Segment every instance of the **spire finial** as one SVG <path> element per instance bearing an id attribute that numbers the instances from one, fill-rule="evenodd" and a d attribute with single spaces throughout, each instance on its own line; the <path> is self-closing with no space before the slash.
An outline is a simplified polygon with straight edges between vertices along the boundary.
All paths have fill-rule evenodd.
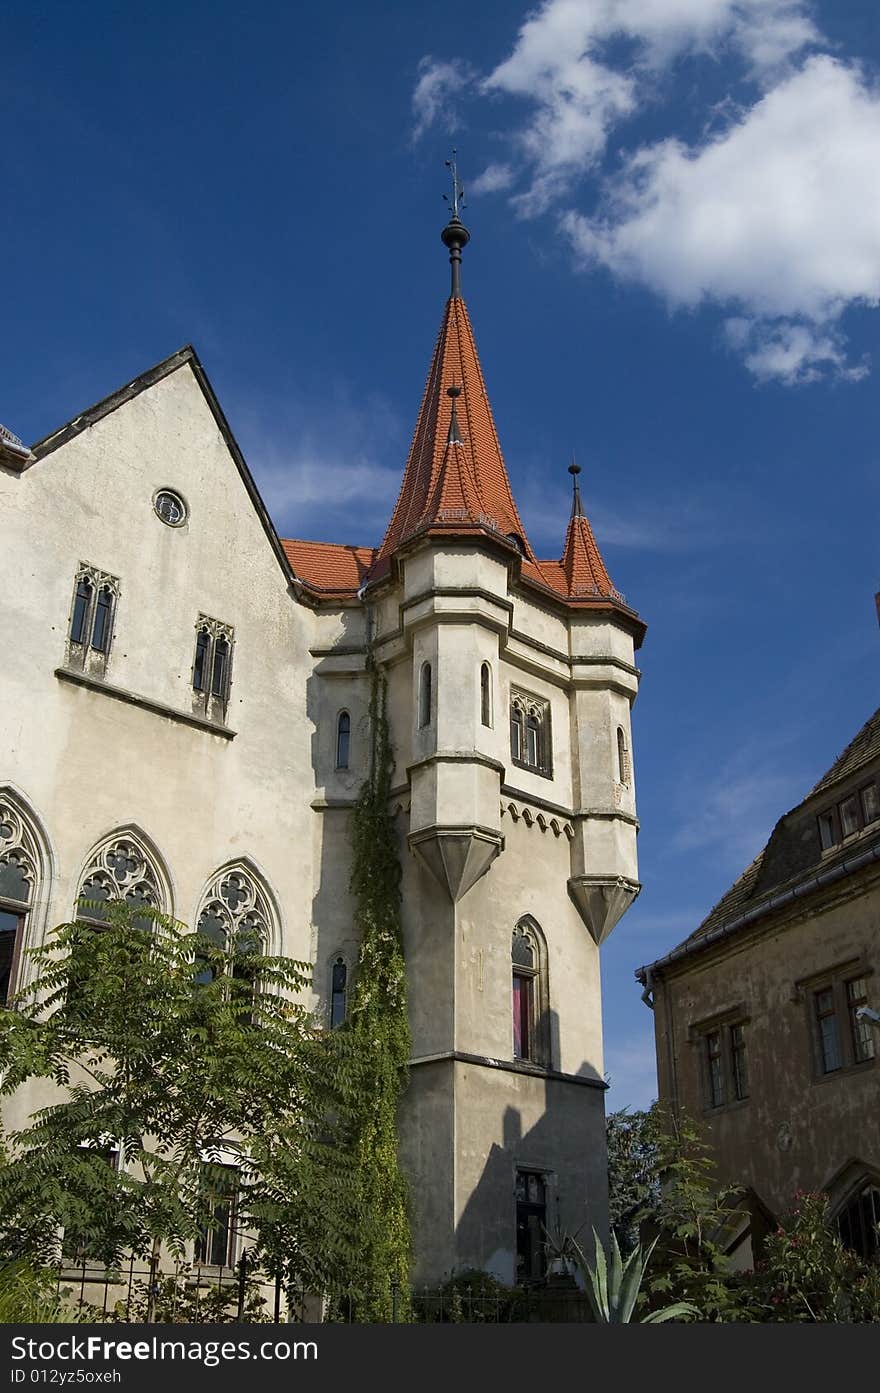
<path id="1" fill-rule="evenodd" d="M 463 444 L 456 413 L 456 402 L 461 393 L 461 387 L 453 380 L 453 385 L 446 389 L 446 394 L 451 400 L 452 405 L 450 423 L 447 438 L 447 444 Z"/>
<path id="2" fill-rule="evenodd" d="M 578 477 L 581 472 L 581 468 L 576 462 L 574 452 L 572 452 L 572 461 L 568 469 L 573 481 L 573 487 L 572 518 L 580 516 L 584 516 L 579 487 Z"/>
<path id="3" fill-rule="evenodd" d="M 452 219 L 459 220 L 459 205 L 466 206 L 464 198 L 464 191 L 458 175 L 457 164 L 457 148 L 453 147 L 451 160 L 446 160 L 445 165 L 451 171 L 452 185 L 452 194 L 451 201 L 448 194 L 443 195 L 444 199 L 450 206 Z"/>
<path id="4" fill-rule="evenodd" d="M 449 249 L 452 272 L 451 281 L 451 298 L 461 298 L 460 270 L 462 249 L 470 239 L 470 234 L 461 221 L 458 210 L 465 206 L 464 191 L 458 175 L 457 162 L 457 150 L 453 148 L 452 159 L 445 161 L 446 167 L 451 170 L 452 184 L 452 195 L 444 194 L 443 197 L 449 206 L 451 214 L 449 222 L 441 234 L 441 239 Z"/>

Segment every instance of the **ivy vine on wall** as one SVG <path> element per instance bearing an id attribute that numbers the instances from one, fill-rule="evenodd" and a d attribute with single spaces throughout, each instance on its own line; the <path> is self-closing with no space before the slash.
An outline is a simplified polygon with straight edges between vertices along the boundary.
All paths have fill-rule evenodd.
<path id="1" fill-rule="evenodd" d="M 353 814 L 353 868 L 351 882 L 361 946 L 344 1034 L 348 1059 L 348 1119 L 354 1193 L 350 1195 L 354 1226 L 352 1249 L 356 1255 L 350 1282 L 359 1321 L 383 1321 L 407 1316 L 410 1245 L 407 1188 L 398 1160 L 398 1105 L 407 1082 L 410 1046 L 401 922 L 401 869 L 393 817 L 389 805 L 394 764 L 386 709 L 388 685 L 369 654 L 368 665 L 371 681 L 369 724 L 371 744 L 369 774 L 361 790 Z"/>

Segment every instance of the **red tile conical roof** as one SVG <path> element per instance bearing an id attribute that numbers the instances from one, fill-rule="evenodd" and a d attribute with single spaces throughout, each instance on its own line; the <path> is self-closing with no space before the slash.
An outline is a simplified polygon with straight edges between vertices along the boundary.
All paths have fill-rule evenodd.
<path id="1" fill-rule="evenodd" d="M 399 495 L 379 555 L 374 577 L 387 567 L 387 561 L 402 543 L 415 534 L 437 527 L 445 532 L 484 530 L 515 539 L 525 558 L 535 561 L 512 495 L 466 307 L 462 299 L 454 295 L 448 300 L 434 352 Z M 451 430 L 454 400 L 457 428 Z M 457 398 L 448 392 L 453 387 L 461 388 Z"/>

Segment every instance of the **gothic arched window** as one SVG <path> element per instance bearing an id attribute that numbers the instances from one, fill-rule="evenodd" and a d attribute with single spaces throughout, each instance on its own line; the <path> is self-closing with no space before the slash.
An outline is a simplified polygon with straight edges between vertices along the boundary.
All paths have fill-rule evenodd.
<path id="1" fill-rule="evenodd" d="M 865 1261 L 872 1261 L 880 1252 L 880 1235 L 877 1230 L 880 1223 L 880 1186 L 875 1181 L 867 1180 L 837 1214 L 837 1226 L 841 1240 L 845 1246 L 855 1252 Z"/>
<path id="2" fill-rule="evenodd" d="M 196 625 L 196 641 L 192 672 L 192 686 L 195 694 L 194 707 L 209 719 L 221 722 L 225 720 L 230 688 L 234 635 L 232 627 L 224 622 L 199 614 Z"/>
<path id="3" fill-rule="evenodd" d="M 93 854 L 81 880 L 76 913 L 79 919 L 98 925 L 107 918 L 101 904 L 109 901 L 122 900 L 137 908 L 164 910 L 167 906 L 167 896 L 157 867 L 147 851 L 133 835 L 121 832 L 106 840 Z M 147 912 L 137 921 L 144 927 L 150 927 L 150 917 Z M 79 901 L 93 902 L 80 908 Z"/>
<path id="4" fill-rule="evenodd" d="M 419 728 L 429 726 L 432 716 L 432 671 L 430 662 L 424 662 L 420 672 L 419 695 Z"/>
<path id="5" fill-rule="evenodd" d="M 513 1045 L 513 1058 L 539 1064 L 549 1065 L 548 1012 L 548 997 L 545 944 L 537 924 L 528 917 L 519 921 L 513 931 L 511 946 Z"/>
<path id="6" fill-rule="evenodd" d="M 348 711 L 343 711 L 338 715 L 336 737 L 336 769 L 349 769 L 351 720 Z"/>
<path id="7" fill-rule="evenodd" d="M 80 563 L 77 570 L 68 636 L 67 663 L 100 676 L 104 673 L 111 644 L 114 613 L 119 594 L 119 580 L 87 563 Z"/>
<path id="8" fill-rule="evenodd" d="M 330 996 L 330 1026 L 332 1030 L 344 1022 L 347 1012 L 347 989 L 348 969 L 345 960 L 342 956 L 337 956 L 334 960 L 331 967 Z"/>
<path id="9" fill-rule="evenodd" d="M 549 701 L 512 688 L 510 703 L 510 729 L 511 759 L 514 764 L 547 777 L 552 777 Z"/>
<path id="10" fill-rule="evenodd" d="M 492 726 L 491 674 L 490 664 L 484 662 L 481 666 L 480 675 L 480 685 L 481 721 L 482 725 L 488 727 Z"/>
<path id="11" fill-rule="evenodd" d="M 19 968 L 29 914 L 32 910 L 38 888 L 41 860 L 36 837 L 24 813 L 11 798 L 0 795 L 0 1006 L 5 1005 L 18 986 Z"/>
<path id="12" fill-rule="evenodd" d="M 199 983 L 211 982 L 221 970 L 237 980 L 253 981 L 255 976 L 255 958 L 271 950 L 274 938 L 273 927 L 275 920 L 267 895 L 254 876 L 245 866 L 237 865 L 219 872 L 213 878 L 203 899 L 197 922 L 197 934 L 206 951 L 201 953 L 196 949 L 195 981 Z M 221 964 L 217 954 L 225 955 L 225 962 Z"/>

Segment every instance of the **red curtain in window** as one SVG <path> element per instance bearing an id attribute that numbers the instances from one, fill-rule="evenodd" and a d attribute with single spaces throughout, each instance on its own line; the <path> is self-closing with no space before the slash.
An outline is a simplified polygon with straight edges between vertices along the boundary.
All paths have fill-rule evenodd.
<path id="1" fill-rule="evenodd" d="M 513 1013 L 514 1057 L 528 1059 L 530 1050 L 530 1026 L 532 978 L 513 973 Z"/>

